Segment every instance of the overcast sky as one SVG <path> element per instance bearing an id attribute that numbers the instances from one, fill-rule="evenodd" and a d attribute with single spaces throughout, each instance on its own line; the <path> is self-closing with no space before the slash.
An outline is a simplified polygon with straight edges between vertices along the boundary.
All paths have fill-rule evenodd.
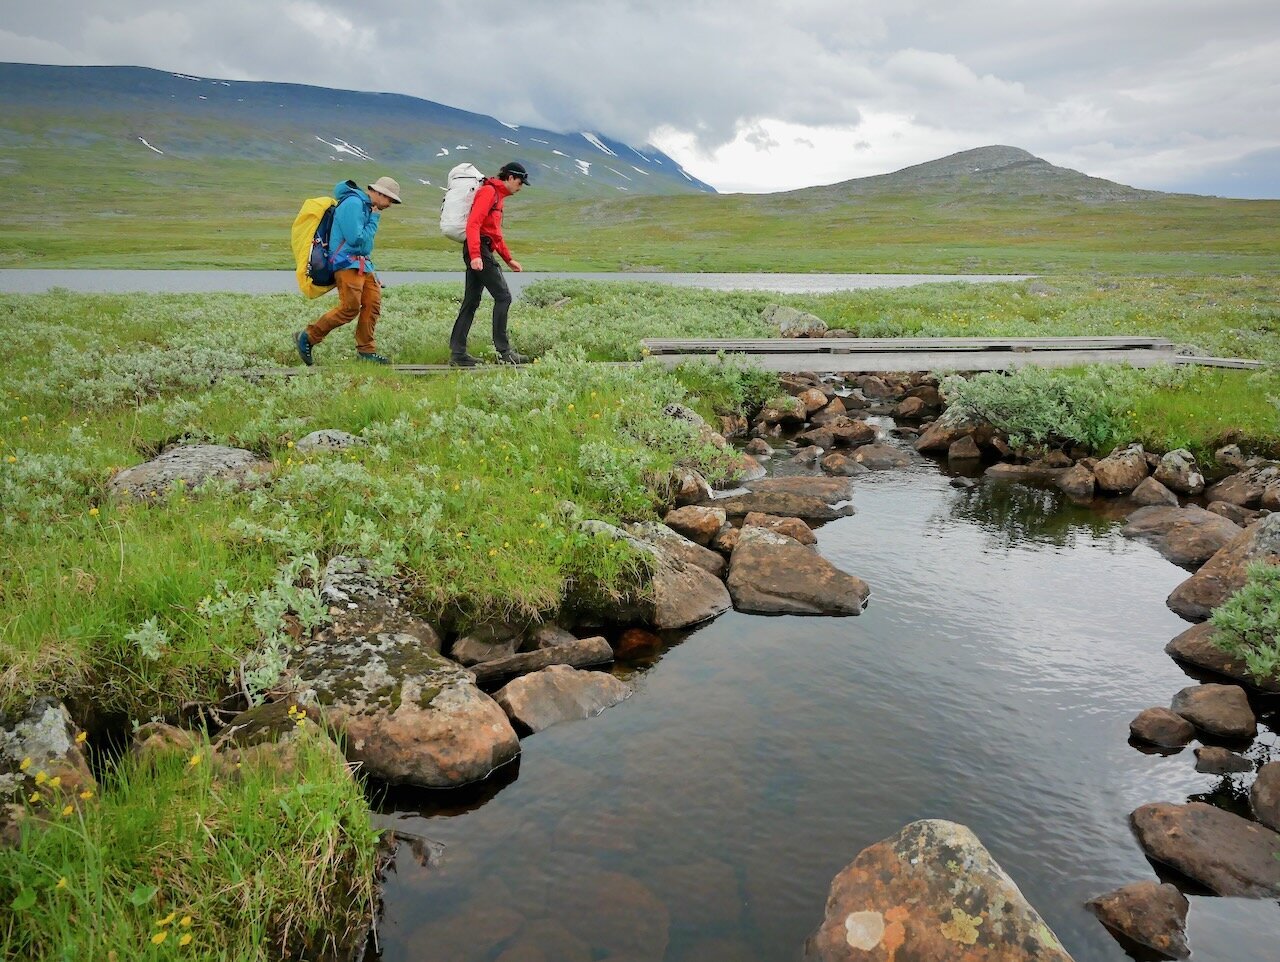
<path id="1" fill-rule="evenodd" d="M 878 174 L 989 143 L 1022 147 L 1055 163 L 1139 187 L 1193 190 L 1230 196 L 1280 197 L 1280 0 L 1080 0 L 1052 6 L 1043 0 L 588 0 L 494 0 L 490 2 L 275 0 L 48 0 L 11 7 L 0 26 L 0 60 L 38 63 L 141 65 L 227 79 L 283 81 L 410 94 L 520 124 L 600 133 L 634 143 L 652 142 L 721 191 L 774 191 Z"/>

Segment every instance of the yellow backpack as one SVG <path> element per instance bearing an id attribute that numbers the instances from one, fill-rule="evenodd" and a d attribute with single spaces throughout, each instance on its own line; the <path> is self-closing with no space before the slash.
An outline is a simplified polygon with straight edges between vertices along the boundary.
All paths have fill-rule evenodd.
<path id="1" fill-rule="evenodd" d="M 329 242 L 336 202 L 332 196 L 310 198 L 305 200 L 292 226 L 292 247 L 295 258 L 297 280 L 301 293 L 308 298 L 316 298 L 335 288 L 334 274 L 330 257 Z"/>

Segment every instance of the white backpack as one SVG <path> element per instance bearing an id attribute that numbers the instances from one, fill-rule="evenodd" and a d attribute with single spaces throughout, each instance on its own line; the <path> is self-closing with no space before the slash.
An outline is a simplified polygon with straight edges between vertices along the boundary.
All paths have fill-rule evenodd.
<path id="1" fill-rule="evenodd" d="M 442 201 L 440 220 L 440 230 L 445 237 L 459 243 L 465 243 L 466 226 L 476 192 L 484 180 L 484 175 L 472 163 L 462 163 L 449 170 L 447 181 L 447 188 Z"/>

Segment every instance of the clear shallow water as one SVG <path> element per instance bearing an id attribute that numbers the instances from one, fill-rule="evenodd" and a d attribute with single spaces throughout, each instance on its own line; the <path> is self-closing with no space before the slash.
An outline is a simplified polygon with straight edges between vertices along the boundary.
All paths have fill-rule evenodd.
<path id="1" fill-rule="evenodd" d="M 79 293 L 298 293 L 293 271 L 111 270 L 68 269 L 64 270 L 28 270 L 0 269 L 0 293 L 42 293 L 57 287 Z M 762 290 L 786 293 L 827 293 L 840 291 L 909 286 L 921 283 L 1015 281 L 1026 279 L 1027 275 L 800 274 L 621 272 L 531 272 L 506 272 L 508 284 L 516 296 L 535 281 L 551 279 L 573 279 L 633 283 L 656 283 L 724 291 L 737 290 Z M 462 270 L 455 271 L 411 272 L 384 271 L 379 274 L 385 284 L 457 283 L 461 288 Z"/>
<path id="2" fill-rule="evenodd" d="M 564 724 L 525 739 L 518 770 L 468 796 L 402 795 L 389 800 L 382 824 L 443 842 L 439 864 L 421 866 L 402 844 L 380 927 L 383 962 L 514 959 L 757 962 L 797 959 L 804 940 L 821 921 L 829 882 L 859 851 L 917 818 L 942 817 L 970 825 L 1079 962 L 1128 958 L 1081 903 L 1125 883 L 1157 877 L 1130 833 L 1126 816 L 1141 803 L 1213 794 L 1213 800 L 1239 805 L 1239 781 L 1196 773 L 1191 749 L 1169 757 L 1144 754 L 1127 745 L 1127 722 L 1144 707 L 1164 704 L 1191 680 L 1162 650 L 1186 625 L 1163 605 L 1165 596 L 1186 574 L 1145 547 L 1125 540 L 1102 514 L 1062 505 L 1055 493 L 1002 484 L 955 491 L 937 464 L 922 461 L 912 470 L 854 478 L 857 513 L 818 530 L 821 554 L 872 584 L 871 606 L 857 619 L 758 617 L 733 612 L 680 638 L 650 665 L 615 668 L 638 687 L 635 696 L 593 720 Z M 1245 962 L 1275 958 L 1280 919 L 1277 903 L 1193 896 L 1188 928 L 1196 962 Z M 1268 729 L 1250 753 L 1266 752 L 1275 739 Z"/>

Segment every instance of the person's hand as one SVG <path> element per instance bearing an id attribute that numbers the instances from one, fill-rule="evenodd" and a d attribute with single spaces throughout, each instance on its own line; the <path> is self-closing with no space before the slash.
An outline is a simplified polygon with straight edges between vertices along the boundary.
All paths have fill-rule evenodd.
<path id="1" fill-rule="evenodd" d="M 522 272 L 522 267 L 519 262 L 515 260 L 510 260 L 509 265 L 513 271 L 518 272 Z"/>
<path id="2" fill-rule="evenodd" d="M 483 262 L 481 257 L 476 257 L 471 259 L 470 264 L 470 268 L 475 271 L 481 271 L 483 268 Z"/>

